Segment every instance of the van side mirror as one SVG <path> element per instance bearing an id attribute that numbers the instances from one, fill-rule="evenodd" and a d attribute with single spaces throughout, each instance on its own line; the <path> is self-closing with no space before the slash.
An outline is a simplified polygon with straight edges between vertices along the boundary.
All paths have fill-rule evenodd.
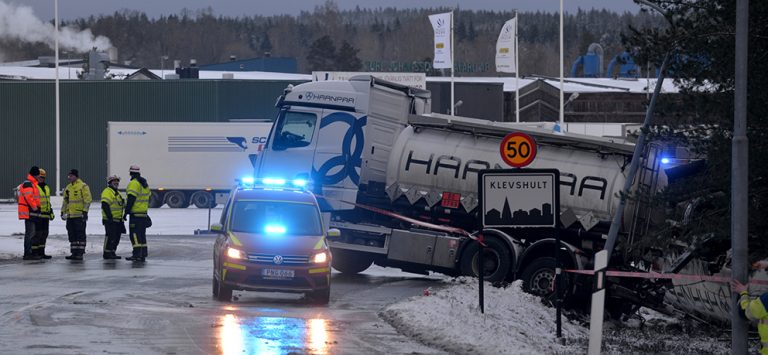
<path id="1" fill-rule="evenodd" d="M 215 233 L 218 234 L 222 234 L 224 233 L 222 224 L 216 223 L 215 223 L 211 225 L 210 230 Z"/>
<path id="2" fill-rule="evenodd" d="M 341 233 L 339 229 L 335 228 L 332 228 L 327 231 L 327 236 L 330 237 L 340 237 L 341 235 Z"/>

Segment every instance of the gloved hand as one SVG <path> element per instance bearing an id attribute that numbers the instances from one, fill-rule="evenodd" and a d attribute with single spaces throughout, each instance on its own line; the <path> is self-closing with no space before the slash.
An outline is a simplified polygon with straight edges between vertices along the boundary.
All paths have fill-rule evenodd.
<path id="1" fill-rule="evenodd" d="M 61 216 L 62 220 L 66 221 L 68 217 L 69 216 L 65 213 L 61 213 L 63 214 Z"/>
<path id="2" fill-rule="evenodd" d="M 128 214 L 126 214 L 128 213 L 124 214 L 123 219 L 123 221 L 127 221 L 128 219 Z"/>
<path id="3" fill-rule="evenodd" d="M 51 210 L 51 212 L 49 212 L 49 218 L 50 220 L 54 220 L 55 218 L 54 214 Z"/>
<path id="4" fill-rule="evenodd" d="M 86 221 L 88 220 L 88 212 L 83 212 L 83 220 Z"/>

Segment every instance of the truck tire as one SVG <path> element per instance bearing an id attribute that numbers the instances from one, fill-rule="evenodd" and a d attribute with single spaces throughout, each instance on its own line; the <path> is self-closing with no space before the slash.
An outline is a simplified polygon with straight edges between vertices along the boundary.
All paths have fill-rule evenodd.
<path id="1" fill-rule="evenodd" d="M 193 193 L 190 199 L 192 204 L 198 208 L 202 209 L 213 208 L 216 206 L 214 196 L 210 192 L 206 191 L 198 191 Z"/>
<path id="2" fill-rule="evenodd" d="M 185 194 L 181 191 L 171 191 L 166 193 L 165 200 L 169 207 L 174 208 L 185 208 L 189 206 L 189 202 Z"/>
<path id="3" fill-rule="evenodd" d="M 541 257 L 534 260 L 524 268 L 520 276 L 523 281 L 523 290 L 537 296 L 548 298 L 553 298 L 554 294 L 552 287 L 554 282 L 555 270 L 555 257 Z M 559 284 L 561 289 L 567 290 L 570 282 L 566 275 L 562 273 Z M 562 294 L 564 301 L 570 298 L 567 291 Z M 561 263 L 561 267 L 566 268 Z"/>
<path id="4" fill-rule="evenodd" d="M 371 256 L 365 253 L 341 249 L 334 249 L 331 250 L 332 256 L 332 264 L 333 268 L 342 273 L 347 274 L 356 274 L 362 272 L 372 265 L 373 259 Z"/>
<path id="5" fill-rule="evenodd" d="M 149 207 L 152 208 L 157 208 L 161 207 L 164 203 L 163 201 L 163 197 L 164 197 L 162 193 L 155 191 L 151 191 L 149 202 Z"/>
<path id="6" fill-rule="evenodd" d="M 504 242 L 496 238 L 487 238 L 485 241 L 487 247 L 483 256 L 484 271 L 484 279 L 493 282 L 503 281 L 506 277 L 510 269 L 511 261 L 510 251 Z M 478 263 L 480 246 L 479 243 L 472 242 L 463 252 L 460 261 L 461 274 L 469 276 L 479 277 L 479 272 Z"/>

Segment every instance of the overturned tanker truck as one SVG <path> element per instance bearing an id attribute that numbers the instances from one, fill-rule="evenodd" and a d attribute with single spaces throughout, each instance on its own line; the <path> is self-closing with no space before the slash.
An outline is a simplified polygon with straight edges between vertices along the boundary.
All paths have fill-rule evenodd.
<path id="1" fill-rule="evenodd" d="M 489 280 L 498 282 L 523 279 L 526 291 L 545 296 L 551 294 L 555 265 L 555 238 L 551 229 L 478 229 L 478 171 L 489 169 L 508 168 L 499 155 L 499 143 L 509 132 L 524 132 L 536 139 L 538 153 L 530 168 L 558 169 L 560 173 L 561 244 L 557 250 L 563 269 L 591 270 L 595 253 L 603 248 L 612 216 L 619 203 L 618 194 L 624 184 L 635 145 L 621 140 L 570 134 L 563 135 L 532 125 L 496 122 L 430 113 L 430 92 L 379 80 L 370 76 L 357 76 L 348 81 L 313 82 L 287 88 L 276 104 L 280 110 L 263 153 L 258 158 L 255 174 L 260 178 L 309 179 L 331 227 L 340 229 L 340 236 L 327 238 L 333 254 L 333 267 L 343 273 L 358 273 L 375 264 L 415 273 L 438 272 L 450 275 L 478 275 L 478 244 L 469 237 L 431 230 L 361 207 L 370 206 L 434 224 L 448 225 L 483 235 L 486 246 L 482 267 Z M 625 210 L 618 251 L 614 253 L 610 264 L 613 269 L 632 271 L 648 271 L 640 266 L 651 264 L 626 258 L 632 247 L 661 216 L 649 203 L 651 195 L 664 188 L 667 182 L 660 146 L 649 144 L 643 154 L 642 165 L 632 192 L 643 197 L 631 200 Z M 646 280 L 624 278 L 610 280 L 607 307 L 614 315 L 630 312 L 640 305 L 664 310 L 665 289 Z M 567 274 L 563 283 L 566 299 L 573 304 L 586 304 L 592 288 L 591 276 Z"/>

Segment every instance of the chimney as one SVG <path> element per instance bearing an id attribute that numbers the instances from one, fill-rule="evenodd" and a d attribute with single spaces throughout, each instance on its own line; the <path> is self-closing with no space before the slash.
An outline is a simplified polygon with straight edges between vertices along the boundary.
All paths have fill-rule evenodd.
<path id="1" fill-rule="evenodd" d="M 190 59 L 190 67 L 195 67 L 197 66 L 197 62 L 196 59 Z"/>
<path id="2" fill-rule="evenodd" d="M 264 57 L 268 58 L 271 57 L 271 53 L 270 51 L 266 51 L 265 53 L 264 51 Z"/>
<path id="3" fill-rule="evenodd" d="M 231 60 L 229 61 L 236 61 L 237 59 L 238 58 L 234 55 L 230 55 L 229 59 Z"/>
<path id="4" fill-rule="evenodd" d="M 174 69 L 177 69 L 181 67 L 181 61 L 177 59 L 178 60 L 174 60 Z"/>

